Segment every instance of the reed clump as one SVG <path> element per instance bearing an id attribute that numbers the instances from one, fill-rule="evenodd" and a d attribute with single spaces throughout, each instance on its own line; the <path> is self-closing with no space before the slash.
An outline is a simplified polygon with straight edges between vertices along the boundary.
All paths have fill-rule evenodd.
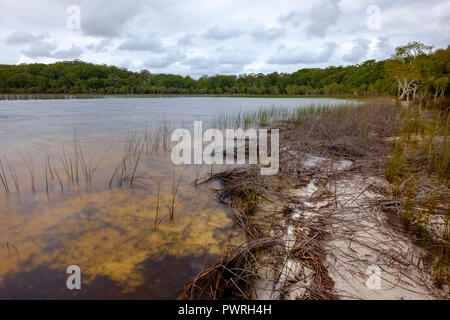
<path id="1" fill-rule="evenodd" d="M 138 173 L 138 167 L 141 159 L 142 151 L 139 151 L 137 155 L 133 158 L 132 156 L 128 157 L 124 155 L 119 163 L 114 170 L 109 180 L 108 184 L 111 189 L 115 181 L 118 187 L 122 188 L 126 184 L 132 187 L 136 180 L 145 178 L 145 173 Z"/>
<path id="2" fill-rule="evenodd" d="M 136 155 L 140 153 L 148 155 L 160 152 L 160 151 L 167 152 L 171 146 L 171 136 L 173 129 L 171 122 L 167 120 L 163 120 L 158 123 L 156 127 L 151 129 L 147 127 L 143 129 L 138 129 L 130 131 L 126 137 L 124 145 L 124 153 L 127 157 Z"/>
<path id="3" fill-rule="evenodd" d="M 236 248 L 227 248 L 219 261 L 203 271 L 188 284 L 184 288 L 178 299 L 207 299 L 212 300 L 221 299 L 250 299 L 252 295 L 248 292 L 253 283 L 258 276 L 254 270 L 255 266 L 258 262 L 255 257 L 263 252 L 282 244 L 282 239 L 270 237 L 266 238 L 255 239 Z"/>
<path id="4" fill-rule="evenodd" d="M 266 127 L 274 125 L 284 121 L 297 121 L 306 115 L 311 114 L 321 114 L 329 111 L 337 107 L 331 104 L 320 104 L 290 109 L 278 106 L 273 106 L 270 108 L 261 108 L 255 111 L 241 111 L 237 114 L 227 113 L 220 113 L 213 121 L 213 127 L 220 129 L 231 128 L 241 128 L 246 129 L 252 127 Z M 354 104 L 350 104 L 346 105 L 351 108 Z"/>

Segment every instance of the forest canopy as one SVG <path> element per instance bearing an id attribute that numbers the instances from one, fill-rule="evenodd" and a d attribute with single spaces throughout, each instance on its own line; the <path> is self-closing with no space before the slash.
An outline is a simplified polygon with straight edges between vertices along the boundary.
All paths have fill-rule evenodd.
<path id="1" fill-rule="evenodd" d="M 45 64 L 0 65 L 0 93 L 13 94 L 35 94 L 44 93 L 67 94 L 211 94 L 282 95 L 397 95 L 402 99 L 429 97 L 435 99 L 449 95 L 450 63 L 450 47 L 435 50 L 418 42 L 412 42 L 404 46 L 397 48 L 391 58 L 381 61 L 369 60 L 357 65 L 330 67 L 322 69 L 318 68 L 307 68 L 291 73 L 254 74 L 201 76 L 198 80 L 191 77 L 172 74 L 154 74 L 147 70 L 135 72 L 113 66 L 98 65 L 77 60 Z"/>

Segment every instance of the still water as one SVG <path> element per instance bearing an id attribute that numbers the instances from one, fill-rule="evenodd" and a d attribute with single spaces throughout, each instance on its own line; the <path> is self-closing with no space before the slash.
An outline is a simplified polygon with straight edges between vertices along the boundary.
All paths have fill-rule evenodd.
<path id="1" fill-rule="evenodd" d="M 0 183 L 0 299 L 69 299 L 73 298 L 96 299 L 134 298 L 139 299 L 175 299 L 183 285 L 201 271 L 202 267 L 217 258 L 227 245 L 239 244 L 242 235 L 233 222 L 230 212 L 214 199 L 213 185 L 197 185 L 192 182 L 218 168 L 195 166 L 174 167 L 170 160 L 170 154 L 152 132 L 158 128 L 166 133 L 175 128 L 191 128 L 193 120 L 201 120 L 212 125 L 219 114 L 233 114 L 277 106 L 293 108 L 316 104 L 340 104 L 343 100 L 323 99 L 223 98 L 108 98 L 104 99 L 0 101 L 0 174 L 3 179 Z M 81 290 L 68 290 L 66 285 L 68 265 L 78 265 L 81 270 Z"/>

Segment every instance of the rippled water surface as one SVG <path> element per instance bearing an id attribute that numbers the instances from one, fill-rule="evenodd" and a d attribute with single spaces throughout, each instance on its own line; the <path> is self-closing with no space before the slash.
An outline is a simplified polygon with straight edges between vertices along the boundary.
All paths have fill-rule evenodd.
<path id="1" fill-rule="evenodd" d="M 210 124 L 220 114 L 235 114 L 264 107 L 281 106 L 288 108 L 324 103 L 342 103 L 331 99 L 211 98 L 108 98 L 88 100 L 48 100 L 0 101 L 0 173 L 7 183 L 0 182 L 0 298 L 29 298 L 33 299 L 72 298 L 134 298 L 143 299 L 176 298 L 181 287 L 201 270 L 203 265 L 213 261 L 228 243 L 239 243 L 241 235 L 228 210 L 215 200 L 211 185 L 194 185 L 194 179 L 207 175 L 211 168 L 204 166 L 173 167 L 168 150 L 154 150 L 155 138 L 142 138 L 145 131 L 150 134 L 163 123 L 167 131 L 179 127 L 190 128 L 194 120 L 202 120 Z M 79 265 L 82 275 L 82 289 L 69 291 L 66 286 L 68 265 Z"/>

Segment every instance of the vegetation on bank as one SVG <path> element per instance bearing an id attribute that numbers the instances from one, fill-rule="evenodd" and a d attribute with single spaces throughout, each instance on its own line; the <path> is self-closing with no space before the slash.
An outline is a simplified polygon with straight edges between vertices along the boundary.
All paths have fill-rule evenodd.
<path id="1" fill-rule="evenodd" d="M 449 256 L 448 163 L 450 152 L 448 141 L 449 102 L 443 99 L 436 102 L 432 99 L 422 101 L 422 106 L 418 105 L 419 99 L 409 106 L 403 106 L 388 99 L 373 99 L 361 104 L 351 104 L 336 106 L 313 106 L 300 110 L 266 109 L 234 115 L 219 115 L 215 124 L 231 127 L 262 126 L 280 128 L 280 171 L 276 176 L 262 177 L 254 166 L 227 169 L 207 176 L 204 181 L 220 181 L 223 187 L 218 190 L 217 199 L 229 205 L 236 220 L 246 236 L 246 242 L 236 248 L 227 248 L 222 258 L 201 273 L 187 285 L 180 298 L 187 299 L 251 299 L 260 280 L 267 283 L 281 282 L 279 299 L 289 298 L 289 286 L 303 284 L 280 280 L 284 270 L 287 256 L 306 268 L 313 270 L 314 279 L 311 285 L 307 284 L 304 299 L 338 299 L 325 264 L 324 243 L 337 236 L 328 234 L 326 226 L 334 221 L 332 217 L 344 210 L 337 205 L 338 201 L 352 202 L 362 190 L 345 190 L 345 197 L 339 200 L 333 185 L 338 181 L 351 179 L 356 176 L 388 180 L 390 184 L 370 185 L 379 197 L 364 204 L 363 208 L 353 203 L 355 211 L 362 210 L 365 223 L 371 218 L 368 211 L 373 210 L 386 229 L 403 236 L 402 229 L 424 249 L 419 255 L 423 265 L 411 265 L 411 256 L 397 252 L 394 244 L 386 246 L 385 252 L 377 247 L 379 257 L 387 257 L 390 262 L 405 270 L 417 268 L 430 277 L 438 287 L 449 284 L 450 261 Z M 294 221 L 310 233 L 296 233 L 296 240 L 291 249 L 286 243 L 286 221 L 295 212 L 305 212 L 310 210 L 319 214 L 318 222 L 310 219 Z M 320 209 L 312 209 L 303 204 L 301 196 L 293 196 L 286 191 L 304 187 L 315 179 L 319 189 L 311 197 L 320 203 L 329 203 Z M 306 163 L 312 158 L 329 159 L 333 164 L 348 160 L 352 166 L 341 170 L 330 170 L 329 163 L 312 167 Z M 445 220 L 447 228 L 439 239 L 430 231 L 431 222 L 438 217 Z M 273 277 L 257 272 L 262 268 L 273 270 Z M 397 229 L 397 220 L 403 223 L 404 228 Z M 351 216 L 352 212 L 348 207 L 345 213 Z M 351 224 L 358 223 L 356 218 L 351 222 L 345 222 Z"/>
<path id="2" fill-rule="evenodd" d="M 0 100 L 44 100 L 67 99 L 90 99 L 119 98 L 165 98 L 188 97 L 205 97 L 250 98 L 286 98 L 284 99 L 293 98 L 324 98 L 361 100 L 375 98 L 374 96 L 341 95 L 286 95 L 256 95 L 240 94 L 242 95 L 234 94 L 110 94 L 60 94 L 49 93 L 43 94 L 28 94 L 24 93 L 20 94 L 0 94 Z"/>
<path id="3" fill-rule="evenodd" d="M 154 74 L 147 70 L 135 72 L 113 66 L 97 65 L 77 60 L 45 64 L 0 65 L 0 93 L 7 94 L 98 94 L 102 95 L 117 94 L 184 94 L 269 95 L 367 95 L 371 96 L 386 95 L 397 95 L 403 99 L 408 99 L 413 96 L 438 98 L 449 94 L 450 60 L 450 48 L 435 50 L 416 41 L 405 46 L 397 48 L 393 56 L 389 59 L 381 61 L 369 60 L 358 65 L 330 67 L 324 69 L 314 68 L 301 69 L 292 73 L 285 73 L 226 75 L 203 76 L 198 79 L 174 74 Z"/>
<path id="4" fill-rule="evenodd" d="M 449 139 L 450 117 L 450 103 L 448 99 L 437 104 L 430 101 L 424 106 L 420 107 L 416 105 L 402 110 L 402 120 L 391 142 L 391 153 L 386 162 L 386 178 L 391 184 L 392 197 L 398 201 L 393 203 L 400 214 L 402 226 L 416 234 L 422 246 L 428 249 L 433 258 L 432 263 L 433 278 L 437 286 L 450 285 L 450 209 L 449 205 L 450 195 L 450 154 Z"/>

